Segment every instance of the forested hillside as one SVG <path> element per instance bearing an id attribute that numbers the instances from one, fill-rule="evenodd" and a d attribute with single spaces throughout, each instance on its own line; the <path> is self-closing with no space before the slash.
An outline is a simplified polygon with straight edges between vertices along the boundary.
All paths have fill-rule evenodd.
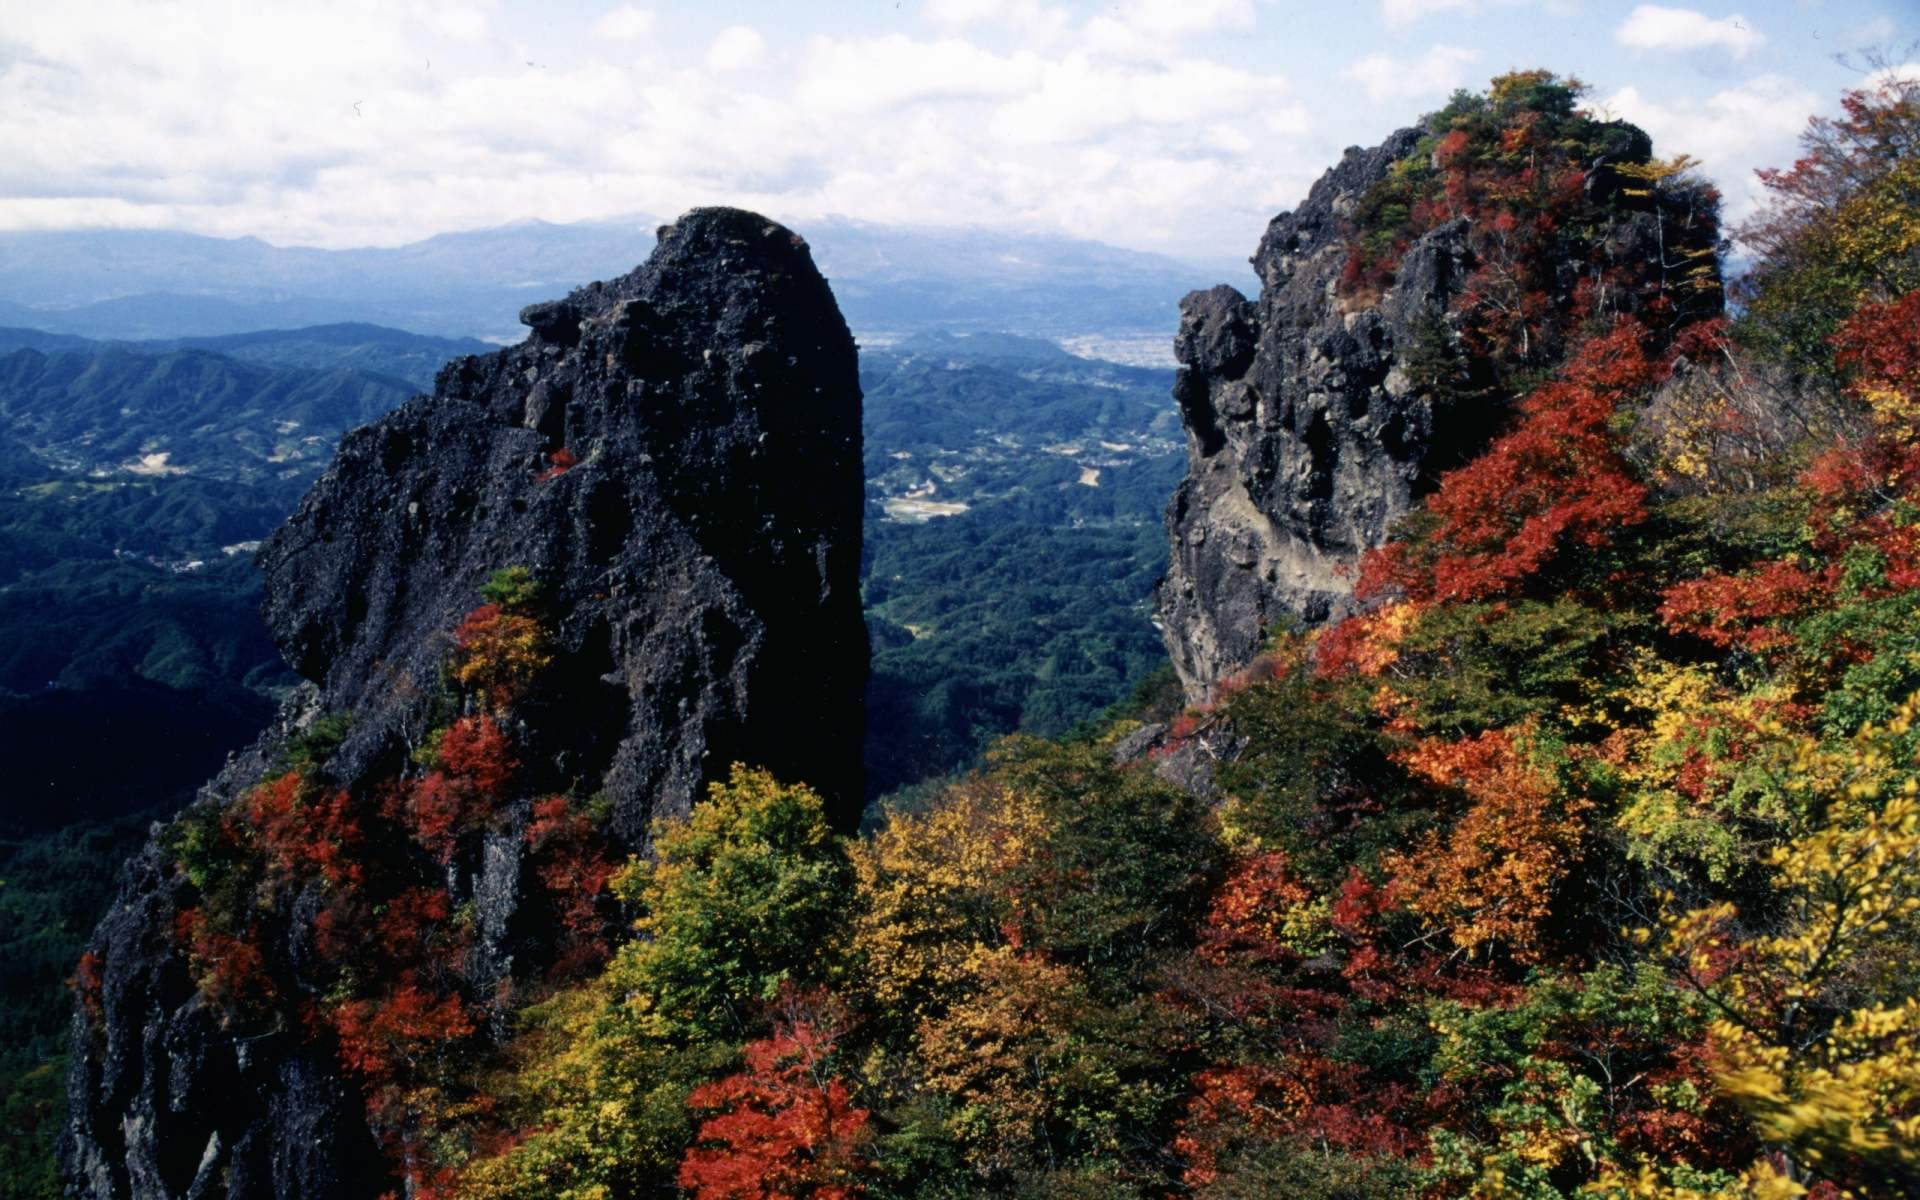
<path id="1" fill-rule="evenodd" d="M 1905 1196 L 1920 1188 L 1920 806 L 1920 645 L 1920 441 L 1920 84 L 1893 78 L 1847 96 L 1844 117 L 1810 125 L 1803 161 L 1767 180 L 1774 202 L 1742 235 L 1756 255 L 1737 320 L 1720 319 L 1713 255 L 1611 260 L 1609 234 L 1632 222 L 1712 247 L 1718 198 L 1676 158 L 1656 159 L 1578 109 L 1578 85 L 1530 71 L 1435 113 L 1347 229 L 1343 302 L 1360 309 L 1393 296 L 1402 245 L 1453 222 L 1482 268 L 1449 306 L 1423 388 L 1454 406 L 1486 406 L 1484 448 L 1435 478 L 1391 539 L 1360 562 L 1355 613 L 1319 629 L 1280 629 L 1200 707 L 1163 722 L 1128 718 L 1066 740 L 1009 739 L 982 769 L 846 841 L 807 782 L 736 766 L 703 803 L 653 825 L 647 856 L 620 860 L 603 798 L 556 788 L 529 729 L 566 696 L 557 648 L 567 618 L 531 571 L 501 570 L 448 630 L 438 729 L 384 776 L 341 787 L 343 720 L 316 721 L 256 786 L 178 822 L 148 859 L 178 904 L 171 927 L 199 995 L 231 1037 L 300 1039 L 365 1097 L 367 1127 L 411 1195 L 452 1197 L 797 1196 L 1782 1197 Z M 455 908 L 447 881 L 504 839 L 528 858 L 545 916 L 539 974 L 478 976 L 487 901 Z M 104 1013 L 126 1001 L 90 954 L 74 975 L 81 1037 L 112 1037 Z"/>
<path id="2" fill-rule="evenodd" d="M 0 363 L 0 732 L 18 785 L 0 809 L 0 829 L 47 828 L 76 818 L 177 803 L 271 715 L 274 693 L 293 682 L 256 617 L 260 588 L 250 560 L 253 546 L 279 523 L 324 466 L 343 432 L 400 404 L 414 389 L 407 381 L 340 365 L 363 357 L 372 337 L 348 339 L 335 347 L 341 359 L 307 366 L 245 361 L 196 349 L 37 342 L 40 336 L 23 331 Z M 86 752 L 105 735 L 127 749 L 121 757 Z M 270 355 L 276 339 L 262 335 L 249 345 Z"/>
<path id="3" fill-rule="evenodd" d="M 1169 372 L 1079 359 L 1047 341 L 978 334 L 966 337 L 927 335 L 863 355 L 868 516 L 865 539 L 864 596 L 874 654 L 874 679 L 869 693 L 868 790 L 874 797 L 974 763 L 991 740 L 1016 730 L 1054 737 L 1101 712 L 1162 666 L 1165 654 L 1150 620 L 1151 592 L 1167 561 L 1161 513 L 1179 472 L 1178 416 L 1168 398 Z"/>
<path id="4" fill-rule="evenodd" d="M 875 647 L 868 758 L 877 791 L 966 765 L 995 731 L 1036 730 L 999 741 L 978 769 L 892 797 L 853 832 L 847 779 L 777 778 L 753 757 L 852 751 L 851 672 L 761 634 L 807 602 L 844 607 L 853 582 L 852 344 L 801 239 L 751 213 L 690 213 L 645 269 L 532 310 L 530 342 L 448 374 L 439 397 L 368 429 L 273 553 L 279 633 L 314 669 L 315 709 L 265 738 L 140 852 L 89 950 L 66 960 L 74 1005 L 68 1179 L 108 1196 L 136 1177 L 181 1193 L 276 1194 L 368 1179 L 414 1200 L 1073 1197 L 1842 1199 L 1920 1194 L 1920 81 L 1882 73 L 1808 127 L 1799 162 L 1764 177 L 1770 203 L 1735 234 L 1752 261 L 1725 309 L 1719 197 L 1676 151 L 1584 108 L 1580 84 L 1537 70 L 1504 75 L 1327 174 L 1371 181 L 1340 204 L 1325 287 L 1280 288 L 1302 227 L 1280 218 L 1261 254 L 1267 311 L 1222 289 L 1189 305 L 1176 412 L 1152 372 L 1085 362 L 1015 338 L 916 338 L 866 356 L 864 595 Z M 1338 448 L 1376 412 L 1288 406 L 1253 326 L 1297 302 L 1330 336 L 1297 350 L 1305 379 L 1363 362 L 1394 312 L 1418 331 L 1391 366 L 1396 458 L 1391 531 L 1343 572 L 1262 577 L 1256 505 L 1297 507 L 1302 544 L 1343 522 Z M 83 913 L 60 871 L 126 845 L 127 830 L 105 827 L 10 847 L 8 1020 L 29 1050 L 7 1060 L 8 1178 L 51 1196 L 52 1028 L 42 996 Z M 1142 690 L 1129 711 L 1082 724 L 1156 660 L 1145 591 L 1168 545 L 1141 511 L 1180 476 L 1179 450 L 1226 484 L 1169 515 L 1178 553 L 1311 600 L 1310 620 L 1246 619 L 1259 641 L 1220 671 L 1221 637 L 1185 658 L 1194 706 Z M 104 403 L 9 425 L 15 502 L 175 513 L 164 451 L 108 440 Z M 824 472 L 817 495 L 756 475 L 787 382 L 850 424 L 787 427 Z M 232 654 L 153 638 L 132 669 L 173 675 Z M 100 444 L 124 476 L 98 492 L 48 458 Z M 274 456 L 232 437 L 233 480 L 272 478 Z M 61 348 L 12 365 L 38 395 Z M 406 495 L 463 496 L 415 525 Z M 793 519 L 845 494 L 831 531 Z M 233 371 L 178 350 L 168 371 Z M 1165 617 L 1199 623 L 1200 585 Z M 1195 517 L 1222 495 L 1244 525 Z"/>

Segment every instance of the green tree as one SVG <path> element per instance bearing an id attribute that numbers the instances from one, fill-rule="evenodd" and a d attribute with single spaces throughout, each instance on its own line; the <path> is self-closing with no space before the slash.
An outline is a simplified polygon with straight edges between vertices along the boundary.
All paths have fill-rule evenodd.
<path id="1" fill-rule="evenodd" d="M 807 787 L 782 785 L 767 772 L 735 765 L 727 784 L 716 784 L 688 819 L 657 822 L 653 835 L 655 859 L 637 862 L 614 884 L 618 893 L 641 904 L 640 939 L 621 950 L 617 967 L 653 997 L 658 1012 L 696 1036 L 740 1037 L 759 1029 L 759 1011 L 787 984 L 803 987 L 825 982 L 847 923 L 851 878 L 844 852 L 834 839 L 820 797 Z"/>
<path id="2" fill-rule="evenodd" d="M 780 784 L 767 772 L 735 765 L 726 784 L 716 783 L 690 817 L 657 821 L 653 831 L 654 860 L 634 862 L 614 883 L 620 897 L 641 907 L 637 938 L 621 947 L 600 977 L 528 1010 L 524 1035 L 510 1051 L 515 1066 L 494 1083 L 508 1128 L 536 1130 L 503 1153 L 482 1157 L 465 1171 L 463 1193 L 474 1197 L 600 1200 L 667 1189 L 694 1131 L 685 1102 L 694 1088 L 723 1074 L 737 1060 L 740 1044 L 766 1032 L 768 1006 L 788 983 L 802 988 L 824 982 L 834 967 L 839 936 L 847 928 L 851 878 L 843 852 L 832 836 L 819 795 L 805 787 Z"/>

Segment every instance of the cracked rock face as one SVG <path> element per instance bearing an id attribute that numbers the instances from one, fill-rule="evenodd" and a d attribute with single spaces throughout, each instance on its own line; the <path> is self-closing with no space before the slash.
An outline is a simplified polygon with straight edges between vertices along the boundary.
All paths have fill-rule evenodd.
<path id="1" fill-rule="evenodd" d="M 1220 680 L 1250 661 L 1276 622 L 1328 620 L 1350 604 L 1352 566 L 1416 501 L 1433 472 L 1437 425 L 1431 401 L 1411 390 L 1398 364 L 1420 321 L 1441 318 L 1467 276 L 1464 221 L 1434 229 L 1407 252 L 1393 291 L 1375 306 L 1348 309 L 1334 291 L 1347 253 L 1341 217 L 1419 141 L 1419 131 L 1405 128 L 1372 150 L 1352 150 L 1316 183 L 1301 208 L 1273 219 L 1253 260 L 1263 286 L 1257 301 L 1224 286 L 1186 296 L 1175 348 L 1181 367 L 1174 390 L 1189 433 L 1189 471 L 1167 510 L 1172 562 L 1158 597 L 1167 646 L 1190 699 L 1205 703 Z"/>
<path id="2" fill-rule="evenodd" d="M 563 619 L 556 632 L 566 701 L 584 725 L 525 712 L 557 781 L 586 780 L 613 799 L 617 832 L 637 841 L 655 813 L 680 811 L 736 757 L 810 784 L 848 809 L 859 804 L 859 714 L 867 662 L 857 583 L 862 505 L 860 410 L 855 348 L 825 283 L 798 236 L 751 213 L 699 209 L 665 230 L 650 262 L 630 275 L 524 311 L 528 341 L 493 355 L 458 360 L 443 370 L 434 395 L 346 437 L 334 465 L 260 553 L 267 580 L 266 618 L 290 664 L 322 688 L 324 709 L 355 714 L 343 761 L 349 778 L 374 770 L 420 724 L 454 628 L 494 569 L 528 566 Z M 556 475 L 551 455 L 563 448 L 578 464 Z"/>
<path id="3" fill-rule="evenodd" d="M 541 584 L 555 623 L 550 699 L 515 710 L 526 792 L 605 793 L 615 841 L 640 851 L 653 816 L 683 813 L 738 759 L 815 786 L 849 827 L 861 802 L 862 699 L 869 658 L 857 587 L 863 498 L 856 348 L 801 238 L 751 212 L 703 208 L 664 228 L 650 261 L 629 275 L 526 310 L 524 344 L 447 365 L 434 392 L 345 437 L 336 462 L 262 551 L 268 623 L 288 660 L 312 683 L 282 721 L 204 790 L 200 804 L 221 804 L 263 779 L 294 727 L 320 713 L 351 713 L 352 727 L 327 772 L 347 788 L 393 773 L 429 729 L 450 635 L 493 570 L 524 565 Z M 98 1016 L 76 1008 L 64 1159 L 74 1193 L 95 1198 L 373 1196 L 392 1186 L 354 1087 L 294 1031 L 242 1036 L 224 1027 L 196 993 L 173 935 L 173 915 L 193 899 L 160 845 L 156 840 L 130 864 L 92 946 L 104 969 Z M 477 910 L 470 983 L 539 968 L 552 943 L 527 915 L 522 802 L 502 816 L 506 829 L 447 872 L 450 897 Z M 288 958 L 300 960 L 300 933 L 283 931 Z"/>
<path id="4" fill-rule="evenodd" d="M 1373 299 L 1339 292 L 1348 250 L 1348 219 L 1368 191 L 1421 143 L 1422 130 L 1408 127 L 1372 149 L 1352 149 L 1318 180 L 1301 206 L 1272 220 L 1252 261 L 1262 285 L 1257 301 L 1224 286 L 1186 296 L 1175 347 L 1181 367 L 1174 390 L 1189 436 L 1189 471 L 1169 505 L 1170 565 L 1157 604 L 1170 656 L 1192 703 L 1211 702 L 1221 681 L 1248 664 L 1277 625 L 1325 623 L 1351 610 L 1354 567 L 1449 471 L 1475 458 L 1497 431 L 1514 403 L 1489 361 L 1465 352 L 1454 307 L 1476 271 L 1471 219 L 1463 216 L 1427 230 L 1401 254 L 1390 289 Z M 1586 200 L 1605 215 L 1592 240 L 1561 245 L 1543 301 L 1561 314 L 1574 310 L 1580 280 L 1622 271 L 1626 286 L 1600 287 L 1596 314 L 1635 314 L 1669 301 L 1665 202 L 1623 188 L 1616 163 L 1646 161 L 1652 144 L 1641 130 L 1617 121 L 1605 128 L 1604 149 L 1585 166 Z M 1721 304 L 1717 279 L 1684 301 L 1708 316 Z M 1698 237 L 1717 237 L 1714 226 L 1687 224 L 1688 251 L 1703 253 Z"/>

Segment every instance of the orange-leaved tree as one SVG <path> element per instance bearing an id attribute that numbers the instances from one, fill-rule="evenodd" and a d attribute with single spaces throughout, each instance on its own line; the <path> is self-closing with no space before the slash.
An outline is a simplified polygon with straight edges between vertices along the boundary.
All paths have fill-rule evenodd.
<path id="1" fill-rule="evenodd" d="M 678 1182 L 698 1200 L 845 1200 L 863 1194 L 862 1178 L 868 1171 L 863 1149 L 872 1135 L 868 1111 L 854 1104 L 848 1086 L 832 1071 L 831 1060 L 842 1029 L 818 999 L 787 991 L 777 1006 L 782 1012 L 769 1036 L 749 1043 L 745 1049 L 746 1070 L 693 1089 L 686 1102 L 691 1109 L 707 1113 L 678 1171 Z"/>
<path id="2" fill-rule="evenodd" d="M 1620 406 L 1638 397 L 1658 379 L 1657 363 L 1642 346 L 1647 332 L 1638 323 L 1623 317 L 1609 333 L 1583 342 L 1556 379 L 1538 388 L 1521 403 L 1519 424 L 1469 465 L 1447 474 L 1421 514 L 1424 537 L 1395 541 L 1366 556 L 1356 588 L 1363 599 L 1395 590 L 1416 601 L 1475 601 L 1514 594 L 1569 546 L 1598 547 L 1645 516 L 1646 491 L 1625 463 L 1609 424 Z"/>

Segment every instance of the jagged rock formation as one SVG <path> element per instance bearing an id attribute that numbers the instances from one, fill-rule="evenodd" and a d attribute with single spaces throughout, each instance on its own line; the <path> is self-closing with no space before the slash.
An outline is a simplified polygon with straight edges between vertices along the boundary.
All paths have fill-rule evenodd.
<path id="1" fill-rule="evenodd" d="M 1324 623 L 1352 607 L 1353 566 L 1450 470 L 1473 457 L 1498 427 L 1511 402 L 1485 364 L 1462 352 L 1457 304 L 1476 269 L 1472 219 L 1461 216 L 1427 229 L 1401 253 L 1389 288 L 1377 295 L 1343 286 L 1356 210 L 1373 187 L 1421 145 L 1425 130 L 1407 127 L 1372 149 L 1353 148 L 1315 183 L 1303 205 L 1272 220 L 1252 260 L 1263 286 L 1256 301 L 1225 285 L 1185 297 L 1175 348 L 1181 366 L 1174 392 L 1189 434 L 1189 471 L 1169 504 L 1170 566 L 1157 598 L 1166 644 L 1191 702 L 1208 703 L 1222 680 L 1248 663 L 1277 623 Z M 1641 130 L 1618 122 L 1595 125 L 1603 150 L 1583 166 L 1584 204 L 1606 216 L 1593 241 L 1556 264 L 1545 302 L 1556 314 L 1571 311 L 1583 276 L 1662 270 L 1660 201 L 1625 197 L 1615 162 L 1645 163 L 1652 145 Z M 1598 313 L 1638 311 L 1660 288 L 1599 288 Z M 1709 300 L 1720 302 L 1715 277 Z"/>
<path id="2" fill-rule="evenodd" d="M 92 951 L 105 962 L 97 1016 L 76 1012 L 68 1081 L 70 1114 L 61 1149 L 71 1195 L 105 1200 L 210 1200 L 217 1197 L 318 1197 L 380 1194 L 389 1169 L 364 1119 L 363 1102 L 326 1054 L 306 1045 L 297 1029 L 263 1037 L 227 1029 L 217 1008 L 200 995 L 173 937 L 173 921 L 190 893 L 157 837 L 124 868 L 116 901 L 94 936 Z M 208 790 L 213 797 L 236 793 L 265 769 L 265 758 L 255 750 L 237 761 Z"/>
<path id="3" fill-rule="evenodd" d="M 501 354 L 457 360 L 442 371 L 433 400 L 414 403 L 345 439 L 332 469 L 262 550 L 268 622 L 291 665 L 322 688 L 324 708 L 355 714 L 343 767 L 349 779 L 372 771 L 418 721 L 446 651 L 445 635 L 474 604 L 480 582 L 501 565 L 524 564 L 552 590 L 562 656 L 573 676 L 566 719 L 527 716 L 536 738 L 551 738 L 555 780 L 598 780 L 614 800 L 617 831 L 638 840 L 654 812 L 683 810 L 703 779 L 744 757 L 855 806 L 860 797 L 858 731 L 850 729 L 865 675 L 864 629 L 857 590 L 863 494 L 856 355 L 831 295 L 797 236 L 752 214 L 702 209 L 666 230 L 645 269 L 524 311 L 530 339 Z M 580 462 L 548 481 L 549 454 L 564 447 Z"/>
<path id="4" fill-rule="evenodd" d="M 867 648 L 857 589 L 862 497 L 859 391 L 854 343 L 801 238 L 753 213 L 706 208 L 664 228 L 650 261 L 629 275 L 525 310 L 529 339 L 510 349 L 449 364 L 435 392 L 346 437 L 335 464 L 263 551 L 269 624 L 288 659 L 313 684 L 284 722 L 210 784 L 199 803 L 221 805 L 261 779 L 294 726 L 318 713 L 351 713 L 351 732 L 327 763 L 327 775 L 347 789 L 396 771 L 430 724 L 449 636 L 493 570 L 520 564 L 545 586 L 556 660 L 546 702 L 515 713 L 525 790 L 605 794 L 617 842 L 641 849 L 652 816 L 683 811 L 737 758 L 816 786 L 849 822 L 861 801 L 860 756 Z M 77 1009 L 65 1160 L 76 1194 L 101 1198 L 376 1196 L 392 1185 L 353 1086 L 293 1028 L 240 1037 L 196 992 L 171 924 L 190 896 L 159 836 L 131 865 L 92 946 L 103 968 L 95 1010 Z M 523 810 L 447 869 L 452 902 L 474 905 L 474 986 L 537 966 L 544 943 L 523 905 Z"/>
<path id="5" fill-rule="evenodd" d="M 1168 508 L 1172 563 L 1158 601 L 1172 660 L 1192 699 L 1203 702 L 1219 679 L 1252 658 L 1272 623 L 1289 618 L 1320 621 L 1338 611 L 1352 588 L 1345 571 L 1409 508 L 1435 435 L 1430 407 L 1395 370 L 1397 348 L 1410 344 L 1415 317 L 1443 312 L 1466 276 L 1459 225 L 1434 230 L 1408 254 L 1395 290 L 1379 306 L 1346 312 L 1334 295 L 1346 251 L 1342 220 L 1362 194 L 1418 143 L 1420 130 L 1404 128 L 1370 151 L 1352 150 L 1315 184 L 1304 204 L 1272 221 L 1253 260 L 1263 288 L 1256 303 L 1226 285 L 1185 297 L 1175 352 L 1182 366 L 1174 390 L 1189 432 L 1189 471 Z"/>

